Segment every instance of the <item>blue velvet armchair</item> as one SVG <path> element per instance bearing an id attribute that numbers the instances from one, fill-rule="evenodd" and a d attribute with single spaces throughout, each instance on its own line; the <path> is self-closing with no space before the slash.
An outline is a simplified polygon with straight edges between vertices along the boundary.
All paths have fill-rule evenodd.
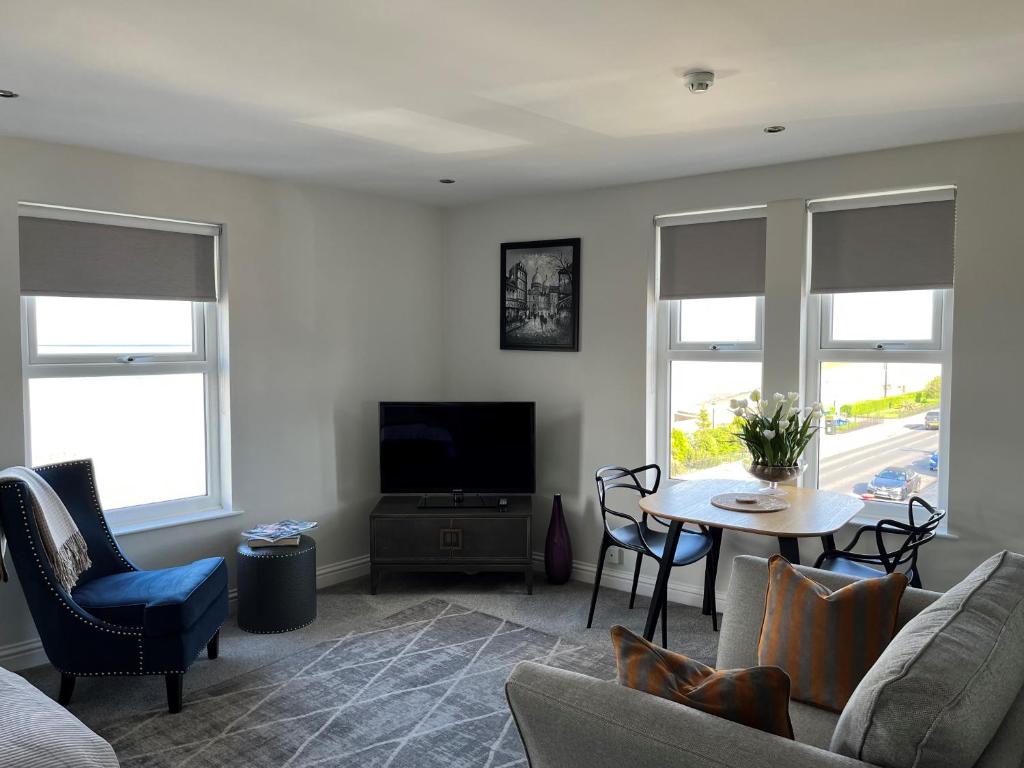
<path id="1" fill-rule="evenodd" d="M 13 480 L 0 483 L 0 521 L 9 543 L 13 562 L 48 659 L 61 673 L 60 704 L 69 704 L 77 676 L 117 676 L 164 675 L 170 713 L 181 711 L 183 676 L 205 646 L 211 660 L 218 655 L 219 631 L 228 614 L 228 584 L 224 558 L 208 558 L 183 566 L 150 571 L 140 570 L 124 555 L 108 527 L 97 496 L 92 461 L 82 460 L 35 468 L 57 492 L 86 540 L 92 564 L 69 594 L 58 582 L 45 555 L 26 486 Z"/>

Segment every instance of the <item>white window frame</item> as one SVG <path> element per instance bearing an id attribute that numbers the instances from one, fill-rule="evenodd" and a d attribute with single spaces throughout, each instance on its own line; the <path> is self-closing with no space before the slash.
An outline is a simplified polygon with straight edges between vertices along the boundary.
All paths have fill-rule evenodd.
<path id="1" fill-rule="evenodd" d="M 129 533 L 196 521 L 241 514 L 225 503 L 227 488 L 223 485 L 224 469 L 222 460 L 219 331 L 219 308 L 217 302 L 192 302 L 193 349 L 190 353 L 121 355 L 108 354 L 52 355 L 38 354 L 36 327 L 36 299 L 25 295 L 21 301 L 23 410 L 26 464 L 32 460 L 31 434 L 30 383 L 32 379 L 49 378 L 136 376 L 191 373 L 203 373 L 205 394 L 205 440 L 206 490 L 205 495 L 103 510 L 114 533 Z M 200 232 L 214 236 L 214 259 L 219 263 L 219 226 L 164 219 L 158 219 L 22 203 L 21 214 L 173 231 Z"/>
<path id="2" fill-rule="evenodd" d="M 762 359 L 763 346 L 764 308 L 764 296 L 757 296 L 755 319 L 755 339 L 748 342 L 740 342 L 732 340 L 724 341 L 715 341 L 705 340 L 693 342 L 680 342 L 680 323 L 681 319 L 680 300 L 667 300 L 660 302 L 670 304 L 669 313 L 670 330 L 669 352 L 674 353 L 706 352 L 717 353 L 749 352 L 753 351 L 758 353 L 758 361 Z M 680 359 L 701 359 L 689 357 Z M 715 357 L 705 359 L 720 359 Z"/>
<path id="3" fill-rule="evenodd" d="M 941 350 L 943 346 L 944 306 L 947 301 L 946 291 L 934 290 L 933 296 L 932 331 L 930 339 L 913 339 L 883 338 L 868 340 L 837 340 L 832 337 L 832 315 L 834 294 L 819 294 L 820 314 L 820 339 L 821 349 L 834 350 L 886 350 L 890 351 Z"/>
<path id="4" fill-rule="evenodd" d="M 680 342 L 679 337 L 679 299 L 663 300 L 656 298 L 655 323 L 656 350 L 655 355 L 655 410 L 656 427 L 654 431 L 656 462 L 663 468 L 662 485 L 672 485 L 684 480 L 671 477 L 671 379 L 672 361 L 757 362 L 763 364 L 764 296 L 758 296 L 754 342 L 718 341 Z M 657 216 L 655 244 L 656 256 L 654 267 L 655 281 L 655 297 L 657 297 L 657 277 L 660 273 L 660 225 L 691 223 L 700 223 L 748 218 L 764 218 L 767 206 L 759 204 L 746 206 Z"/>
<path id="5" fill-rule="evenodd" d="M 808 401 L 820 401 L 821 364 L 826 362 L 897 363 L 928 363 L 941 365 L 939 457 L 949 457 L 949 443 L 950 373 L 951 369 L 953 289 L 935 291 L 933 318 L 933 338 L 929 340 L 896 340 L 880 339 L 867 342 L 837 342 L 831 338 L 831 295 L 809 295 L 807 304 L 808 342 L 805 385 Z M 871 522 L 886 518 L 893 519 L 906 519 L 906 505 L 884 501 L 864 500 L 864 508 L 857 518 Z M 817 488 L 819 479 L 819 436 L 809 444 L 805 454 L 807 465 L 802 484 L 806 487 Z M 938 507 L 946 510 L 948 502 L 948 472 L 941 463 L 938 479 Z"/>

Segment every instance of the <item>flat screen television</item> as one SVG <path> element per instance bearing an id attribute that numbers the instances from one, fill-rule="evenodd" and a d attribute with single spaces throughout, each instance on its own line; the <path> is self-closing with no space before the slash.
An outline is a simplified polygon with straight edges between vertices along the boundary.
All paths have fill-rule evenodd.
<path id="1" fill-rule="evenodd" d="M 456 489 L 475 494 L 526 494 L 535 492 L 535 404 L 531 402 L 381 402 L 379 407 L 380 463 L 381 493 L 450 493 Z"/>

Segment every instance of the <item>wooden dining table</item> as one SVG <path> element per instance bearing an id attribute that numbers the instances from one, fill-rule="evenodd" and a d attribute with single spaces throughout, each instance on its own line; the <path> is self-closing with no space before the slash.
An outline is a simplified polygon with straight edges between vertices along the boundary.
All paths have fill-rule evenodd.
<path id="1" fill-rule="evenodd" d="M 765 489 L 758 481 L 717 479 L 679 481 L 639 500 L 641 511 L 668 523 L 665 546 L 648 613 L 644 633 L 646 639 L 652 641 L 665 597 L 673 558 L 669 555 L 675 551 L 683 525 L 689 523 L 704 527 L 712 537 L 712 548 L 706 562 L 703 613 L 708 616 L 714 608 L 711 597 L 714 593 L 723 530 L 728 529 L 777 538 L 781 554 L 794 564 L 800 564 L 798 539 L 803 538 L 819 538 L 826 550 L 835 549 L 833 534 L 848 523 L 865 505 L 853 496 L 823 490 L 782 486 L 783 498 L 789 505 L 786 509 L 772 512 L 740 512 L 720 508 L 710 503 L 713 496 L 726 493 L 756 493 Z"/>

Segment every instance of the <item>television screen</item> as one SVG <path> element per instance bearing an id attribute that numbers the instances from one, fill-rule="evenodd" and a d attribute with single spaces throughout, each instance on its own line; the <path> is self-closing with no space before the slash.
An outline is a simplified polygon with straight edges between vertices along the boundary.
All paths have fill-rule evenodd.
<path id="1" fill-rule="evenodd" d="M 455 489 L 473 493 L 533 493 L 535 489 L 534 443 L 535 409 L 534 402 L 451 402 L 447 403 L 381 402 L 380 407 L 380 472 L 382 493 L 448 493 Z"/>

